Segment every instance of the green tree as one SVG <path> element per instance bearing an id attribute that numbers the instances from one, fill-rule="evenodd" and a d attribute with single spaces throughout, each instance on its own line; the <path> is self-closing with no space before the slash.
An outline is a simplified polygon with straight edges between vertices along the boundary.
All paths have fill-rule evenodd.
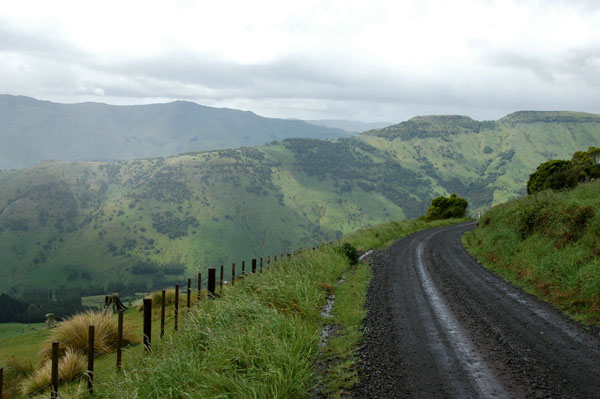
<path id="1" fill-rule="evenodd" d="M 570 161 L 562 160 L 553 160 L 545 162 L 539 165 L 534 173 L 530 175 L 527 185 L 527 193 L 530 194 L 548 189 L 559 190 L 567 188 L 574 188 L 579 183 L 600 177 L 600 148 L 594 147 L 589 147 L 587 151 L 578 151 L 574 153 Z"/>
<path id="2" fill-rule="evenodd" d="M 469 203 L 463 198 L 459 197 L 455 194 L 452 194 L 448 197 L 440 196 L 432 200 L 432 202 L 427 212 L 426 219 L 429 220 L 456 218 L 464 217 Z"/>
<path id="3" fill-rule="evenodd" d="M 561 160 L 550 160 L 539 165 L 534 173 L 530 175 L 527 185 L 527 193 L 530 194 L 551 188 L 557 190 L 566 187 L 569 181 L 568 177 L 571 167 L 571 161 Z"/>

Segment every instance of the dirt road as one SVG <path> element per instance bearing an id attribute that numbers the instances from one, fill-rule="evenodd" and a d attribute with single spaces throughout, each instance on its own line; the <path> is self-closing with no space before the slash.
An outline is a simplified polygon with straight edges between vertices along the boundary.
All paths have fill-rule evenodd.
<path id="1" fill-rule="evenodd" d="M 489 272 L 472 259 L 462 246 L 460 236 L 473 227 L 473 223 L 459 225 L 418 232 L 397 242 L 387 250 L 373 253 L 368 260 L 373 264 L 374 277 L 368 292 L 365 341 L 360 350 L 359 383 L 353 394 L 358 398 L 600 398 L 600 338 L 597 328 L 590 331 L 571 321 L 559 312 Z"/>

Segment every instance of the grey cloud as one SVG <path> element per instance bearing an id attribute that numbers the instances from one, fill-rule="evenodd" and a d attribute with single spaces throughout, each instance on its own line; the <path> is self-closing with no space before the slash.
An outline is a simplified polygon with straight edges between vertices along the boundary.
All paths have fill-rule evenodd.
<path id="1" fill-rule="evenodd" d="M 61 34 L 58 30 L 50 28 L 34 30 L 16 26 L 6 19 L 0 18 L 0 51 L 13 52 L 40 58 L 58 61 L 73 62 L 87 58 L 90 56 L 72 43 L 69 39 Z"/>
<path id="2" fill-rule="evenodd" d="M 598 113 L 597 88 L 600 84 L 600 46 L 590 46 L 571 51 L 560 59 L 550 60 L 528 56 L 518 51 L 486 51 L 484 43 L 476 44 L 473 51 L 480 53 L 483 61 L 475 70 L 441 70 L 430 76 L 404 75 L 380 65 L 340 55 L 315 53 L 299 54 L 261 65 L 246 65 L 215 59 L 209 56 L 181 51 L 145 58 L 122 60 L 105 60 L 97 58 L 77 47 L 67 38 L 51 30 L 43 35 L 0 22 L 0 53 L 18 58 L 27 68 L 25 73 L 7 65 L 0 65 L 0 89 L 40 97 L 56 95 L 104 99 L 96 93 L 101 89 L 108 98 L 146 99 L 150 98 L 185 99 L 211 104 L 247 104 L 251 110 L 253 103 L 280 116 L 290 116 L 297 105 L 305 106 L 312 113 L 301 117 L 312 119 L 341 118 L 360 118 L 366 120 L 397 120 L 424 113 L 460 113 L 483 119 L 491 119 L 519 109 L 571 109 Z M 568 73 L 576 84 L 566 87 L 561 86 L 558 77 Z M 529 78 L 532 72 L 538 80 Z"/>

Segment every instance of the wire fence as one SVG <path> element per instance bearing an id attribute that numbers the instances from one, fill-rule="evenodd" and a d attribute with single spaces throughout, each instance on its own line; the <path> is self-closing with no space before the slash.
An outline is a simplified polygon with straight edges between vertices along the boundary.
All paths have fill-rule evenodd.
<path id="1" fill-rule="evenodd" d="M 122 373 L 123 363 L 122 351 L 123 347 L 124 312 L 126 308 L 121 302 L 118 295 L 105 296 L 104 312 L 117 312 L 116 368 L 117 374 Z M 242 260 L 240 274 L 236 275 L 236 263 L 232 263 L 230 284 L 234 286 L 237 280 L 242 280 L 246 275 L 260 273 L 269 268 L 271 264 L 278 261 L 277 254 L 271 260 L 271 256 L 251 259 L 250 271 L 246 271 L 246 262 Z M 83 375 L 87 382 L 87 390 L 90 396 L 94 394 L 94 370 L 96 327 L 89 324 L 87 332 L 87 368 Z M 67 345 L 63 344 L 63 349 L 59 341 L 53 341 L 51 346 L 50 391 L 50 398 L 59 398 L 59 367 L 61 356 Z M 147 296 L 143 298 L 143 326 L 142 345 L 145 353 L 151 353 L 152 343 L 152 320 L 153 298 Z M 223 295 L 223 286 L 228 283 L 224 279 L 224 266 L 220 266 L 218 283 L 221 291 L 217 293 L 217 269 L 213 267 L 207 268 L 206 299 L 216 299 Z M 167 289 L 162 289 L 160 299 L 160 339 L 165 335 Z M 173 312 L 173 329 L 177 333 L 179 320 L 179 309 L 181 298 L 180 285 L 175 283 L 175 296 Z M 190 309 L 192 305 L 192 279 L 188 277 L 185 295 L 185 307 Z M 202 273 L 198 273 L 196 293 L 198 304 L 202 298 L 203 288 Z M 0 368 L 0 399 L 6 398 L 3 392 L 4 384 L 4 368 Z M 300 251 L 287 254 L 287 260 Z M 41 393 L 49 387 L 45 386 L 35 393 Z M 279 260 L 284 260 L 284 254 L 279 254 Z M 320 247 L 313 247 L 312 250 L 316 250 Z M 85 339 L 85 335 L 78 337 Z"/>

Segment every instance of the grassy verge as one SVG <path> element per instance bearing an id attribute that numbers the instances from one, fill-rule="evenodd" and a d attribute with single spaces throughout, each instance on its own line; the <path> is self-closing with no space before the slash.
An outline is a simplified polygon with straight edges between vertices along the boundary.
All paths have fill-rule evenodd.
<path id="1" fill-rule="evenodd" d="M 124 355 L 124 371 L 120 376 L 115 373 L 115 353 L 102 356 L 96 360 L 95 395 L 102 398 L 173 398 L 177 397 L 246 398 L 307 398 L 312 396 L 316 386 L 321 387 L 321 393 L 330 397 L 344 397 L 356 381 L 355 352 L 362 335 L 362 320 L 365 314 L 364 304 L 371 273 L 366 262 L 350 268 L 348 258 L 340 252 L 339 243 L 324 246 L 317 251 L 307 251 L 274 264 L 262 274 L 252 275 L 237 281 L 235 286 L 226 286 L 222 297 L 216 300 L 202 300 L 189 311 L 182 309 L 179 333 L 172 332 L 172 304 L 167 309 L 167 336 L 160 341 L 158 327 L 159 309 L 153 311 L 153 353 L 145 356 L 140 345 L 129 346 Z M 381 247 L 417 230 L 457 222 L 451 221 L 427 223 L 417 220 L 381 225 L 352 234 L 343 241 L 365 249 Z M 44 329 L 25 336 L 6 338 L 7 350 L 21 359 L 35 358 L 48 334 Z M 78 382 L 60 388 L 65 397 L 85 397 L 85 386 Z M 331 319 L 323 321 L 319 313 L 332 289 L 336 296 Z M 325 322 L 336 326 L 335 331 L 324 348 L 320 348 L 320 331 Z M 141 313 L 133 308 L 125 313 L 125 323 L 141 326 Z M 326 365 L 316 371 L 315 364 Z M 345 282 L 337 284 L 344 274 Z M 18 338 L 25 340 L 17 346 Z"/>
<path id="2" fill-rule="evenodd" d="M 467 249 L 486 267 L 529 292 L 563 310 L 573 318 L 584 323 L 600 325 L 600 181 L 581 185 L 573 190 L 559 193 L 545 192 L 530 196 L 495 207 L 483 215 L 477 229 L 462 237 Z"/>
<path id="3" fill-rule="evenodd" d="M 182 320 L 181 330 L 170 339 L 155 342 L 152 355 L 143 357 L 135 367 L 129 367 L 122 376 L 101 386 L 97 391 L 99 397 L 142 397 L 146 398 L 197 397 L 253 397 L 285 398 L 296 397 L 309 397 L 311 390 L 317 383 L 312 369 L 318 353 L 320 310 L 326 295 L 325 286 L 335 283 L 346 269 L 345 259 L 330 246 L 317 251 L 303 252 L 290 259 L 275 263 L 264 274 L 248 276 L 233 287 L 226 287 L 222 298 L 203 301 Z"/>
<path id="4" fill-rule="evenodd" d="M 365 262 L 360 262 L 357 266 L 350 269 L 345 275 L 344 281 L 336 284 L 334 288 L 335 300 L 331 313 L 332 317 L 324 322 L 330 324 L 334 332 L 325 346 L 318 364 L 320 372 L 321 386 L 321 393 L 325 396 L 331 398 L 351 397 L 351 388 L 357 383 L 358 379 L 356 366 L 357 362 L 356 351 L 362 338 L 363 332 L 362 322 L 366 314 L 365 305 L 367 290 L 372 276 L 370 266 Z M 421 230 L 463 222 L 468 219 L 425 222 L 420 220 L 412 220 L 382 224 L 371 228 L 360 230 L 348 236 L 343 240 L 362 250 L 377 249 L 388 246 L 400 238 Z"/>

